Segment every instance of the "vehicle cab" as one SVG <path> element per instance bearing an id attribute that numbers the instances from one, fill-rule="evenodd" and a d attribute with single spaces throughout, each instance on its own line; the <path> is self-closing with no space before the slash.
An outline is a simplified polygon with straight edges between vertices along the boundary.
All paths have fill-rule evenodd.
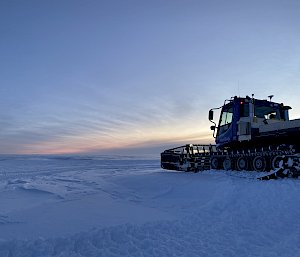
<path id="1" fill-rule="evenodd" d="M 231 146 L 240 142 L 246 142 L 254 139 L 255 137 L 260 136 L 260 130 L 266 128 L 270 124 L 284 122 L 289 120 L 288 110 L 292 108 L 267 100 L 258 100 L 248 96 L 244 98 L 235 97 L 225 101 L 222 107 L 212 109 L 210 112 L 209 119 L 216 125 L 210 128 L 214 131 L 214 135 L 216 139 L 216 143 L 219 148 L 227 146 Z M 213 121 L 213 110 L 221 108 L 221 111 L 218 126 Z"/>

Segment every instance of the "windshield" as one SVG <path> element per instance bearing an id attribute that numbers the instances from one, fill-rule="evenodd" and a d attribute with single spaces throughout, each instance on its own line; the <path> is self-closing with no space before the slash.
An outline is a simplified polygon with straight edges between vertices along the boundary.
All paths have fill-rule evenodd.
<path id="1" fill-rule="evenodd" d="M 223 107 L 220 118 L 218 132 L 217 131 L 217 136 L 222 134 L 226 132 L 229 128 L 232 122 L 233 118 L 233 105 L 234 104 L 230 103 L 224 106 Z"/>
<path id="2" fill-rule="evenodd" d="M 220 120 L 220 126 L 223 126 L 231 123 L 232 122 L 233 114 L 233 110 L 232 105 L 228 105 L 230 106 L 226 106 L 223 108 Z"/>

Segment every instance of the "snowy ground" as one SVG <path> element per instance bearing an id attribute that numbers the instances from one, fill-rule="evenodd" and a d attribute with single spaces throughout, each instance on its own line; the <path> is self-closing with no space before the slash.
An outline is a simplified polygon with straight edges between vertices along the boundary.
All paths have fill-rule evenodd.
<path id="1" fill-rule="evenodd" d="M 300 180 L 258 181 L 243 173 L 227 173 L 223 171 L 207 171 L 200 173 L 167 172 L 160 169 L 158 160 L 147 160 L 127 158 L 56 156 L 0 156 L 0 257 L 31 256 L 196 256 L 300 256 Z"/>

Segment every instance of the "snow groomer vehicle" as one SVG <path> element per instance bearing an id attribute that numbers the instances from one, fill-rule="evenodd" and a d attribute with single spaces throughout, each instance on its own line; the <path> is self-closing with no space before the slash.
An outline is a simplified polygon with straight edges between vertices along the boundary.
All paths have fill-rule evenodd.
<path id="1" fill-rule="evenodd" d="M 280 103 L 272 102 L 273 95 L 269 96 L 267 100 L 255 99 L 253 94 L 252 97 L 238 97 L 236 96 L 224 101 L 224 104 L 220 107 L 209 110 L 209 119 L 213 124 L 211 127 L 216 144 L 212 145 L 194 144 L 189 144 L 166 150 L 161 153 L 161 166 L 163 169 L 184 171 L 198 171 L 211 169 L 216 170 L 220 169 L 227 170 L 269 172 L 259 178 L 265 180 L 280 177 L 296 177 L 300 176 L 300 119 L 289 120 L 289 113 L 291 107 Z M 219 122 L 214 122 L 214 113 L 218 109 L 220 112 Z"/>

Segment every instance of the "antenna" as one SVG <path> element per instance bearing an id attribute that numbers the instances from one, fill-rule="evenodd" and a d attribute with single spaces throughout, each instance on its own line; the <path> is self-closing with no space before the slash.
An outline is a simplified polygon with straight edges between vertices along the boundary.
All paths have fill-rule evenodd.
<path id="1" fill-rule="evenodd" d="M 274 96 L 275 95 L 269 95 L 268 98 L 270 98 L 270 102 Z"/>

